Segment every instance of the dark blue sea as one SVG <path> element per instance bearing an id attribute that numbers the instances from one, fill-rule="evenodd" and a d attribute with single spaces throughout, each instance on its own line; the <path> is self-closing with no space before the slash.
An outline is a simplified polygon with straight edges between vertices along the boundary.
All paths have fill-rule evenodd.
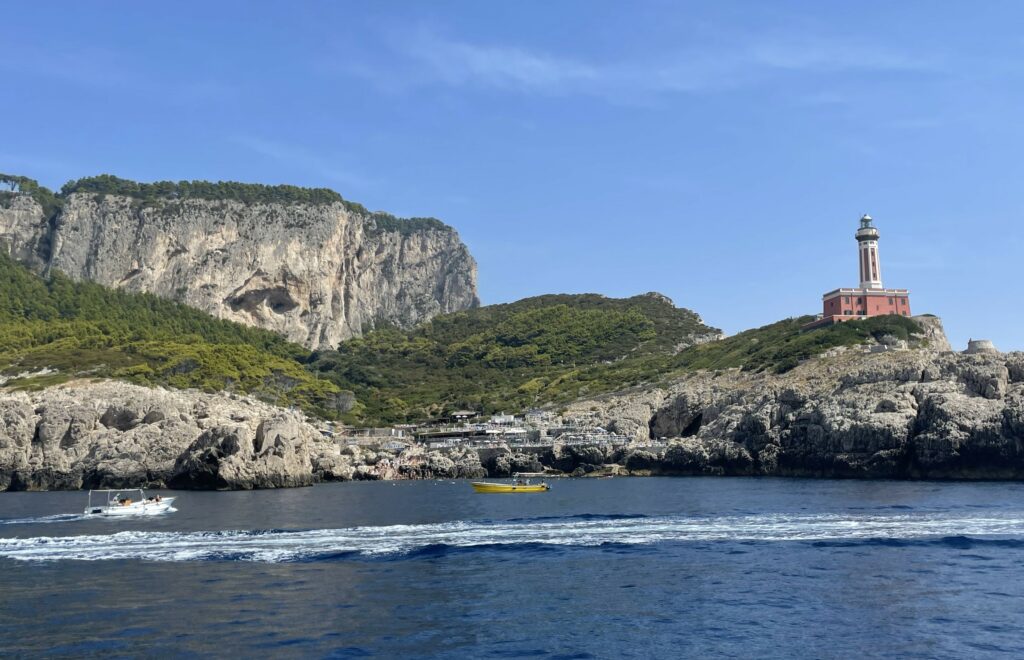
<path id="1" fill-rule="evenodd" d="M 976 657 L 1024 655 L 1024 485 L 1012 483 L 922 483 L 723 478 L 556 480 L 550 493 L 534 495 L 477 495 L 466 482 L 385 482 L 334 484 L 302 489 L 229 493 L 177 492 L 176 513 L 133 520 L 84 519 L 85 493 L 0 493 L 0 656 L 446 657 L 553 658 L 681 657 Z"/>

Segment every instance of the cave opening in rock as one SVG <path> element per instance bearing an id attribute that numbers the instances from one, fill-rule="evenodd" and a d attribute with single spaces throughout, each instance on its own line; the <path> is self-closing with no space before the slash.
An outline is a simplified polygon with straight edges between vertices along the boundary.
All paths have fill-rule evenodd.
<path id="1" fill-rule="evenodd" d="M 695 436 L 699 431 L 701 427 L 703 419 L 703 413 L 701 412 L 696 415 L 693 419 L 681 432 L 681 437 L 688 437 Z"/>

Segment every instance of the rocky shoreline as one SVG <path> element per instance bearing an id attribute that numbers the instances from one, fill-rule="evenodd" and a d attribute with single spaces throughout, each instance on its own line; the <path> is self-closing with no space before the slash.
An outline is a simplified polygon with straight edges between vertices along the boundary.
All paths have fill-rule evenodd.
<path id="1" fill-rule="evenodd" d="M 565 413 L 636 438 L 668 438 L 669 446 L 656 452 L 638 448 L 621 457 L 624 467 L 634 473 L 647 469 L 654 474 L 759 475 L 841 478 L 1024 480 L 1024 353 L 965 355 L 951 352 L 898 351 L 881 353 L 850 352 L 811 361 L 783 375 L 751 374 L 736 370 L 716 374 L 699 373 L 664 388 L 641 389 L 575 404 Z"/>
<path id="2" fill-rule="evenodd" d="M 557 445 L 530 453 L 506 448 L 429 450 L 415 445 L 399 453 L 379 447 L 341 446 L 321 434 L 298 411 L 279 408 L 248 397 L 143 387 L 116 381 L 78 381 L 36 392 L 0 392 L 0 490 L 37 490 L 143 486 L 188 489 L 244 489 L 306 486 L 325 481 L 501 477 L 519 471 L 572 475 L 709 475 L 911 479 L 1024 479 L 1024 353 L 968 355 L 936 350 L 903 350 L 874 353 L 854 349 L 811 360 L 782 375 L 733 371 L 696 373 L 663 387 L 643 387 L 572 404 L 562 414 L 633 438 L 633 444 L 619 447 Z"/>

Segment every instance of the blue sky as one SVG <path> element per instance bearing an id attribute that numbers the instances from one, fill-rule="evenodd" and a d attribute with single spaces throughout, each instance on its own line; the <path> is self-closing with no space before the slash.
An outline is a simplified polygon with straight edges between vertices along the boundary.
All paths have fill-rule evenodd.
<path id="1" fill-rule="evenodd" d="M 54 187 L 76 177 L 106 172 L 137 180 L 218 179 L 331 187 L 350 199 L 401 215 L 434 215 L 455 226 L 479 262 L 481 298 L 489 304 L 547 292 L 596 292 L 617 296 L 659 290 L 730 333 L 797 314 L 818 312 L 823 291 L 858 284 L 854 232 L 862 212 L 876 217 L 885 285 L 911 288 L 913 311 L 939 314 L 957 347 L 971 337 L 991 337 L 1001 349 L 1024 348 L 1024 311 L 1018 303 L 1024 245 L 1024 4 L 1013 2 L 587 2 L 25 3 L 5 6 L 0 24 L 0 171 L 26 174 Z"/>

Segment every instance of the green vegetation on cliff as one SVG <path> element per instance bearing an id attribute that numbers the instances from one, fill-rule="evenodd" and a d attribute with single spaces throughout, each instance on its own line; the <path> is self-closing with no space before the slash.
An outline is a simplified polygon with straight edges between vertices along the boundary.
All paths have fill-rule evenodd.
<path id="1" fill-rule="evenodd" d="M 654 293 L 627 299 L 610 299 L 594 295 L 552 295 L 441 316 L 409 332 L 387 327 L 343 343 L 338 350 L 314 353 L 310 367 L 341 387 L 355 391 L 358 402 L 349 419 L 370 424 L 422 420 L 460 407 L 489 412 L 520 410 L 533 405 L 555 404 L 644 384 L 666 381 L 696 370 L 739 369 L 782 373 L 831 348 L 867 343 L 888 336 L 906 340 L 923 331 L 912 319 L 894 316 L 878 317 L 805 331 L 800 328 L 814 317 L 792 318 L 720 340 L 694 343 L 716 331 L 703 325 L 695 314 L 672 304 Z"/>
<path id="2" fill-rule="evenodd" d="M 45 217 L 50 218 L 56 215 L 63 203 L 63 199 L 47 188 L 41 185 L 36 181 L 27 177 L 0 173 L 0 186 L 13 188 L 16 192 L 8 190 L 0 190 L 0 204 L 15 194 L 28 194 L 41 206 Z"/>
<path id="3" fill-rule="evenodd" d="M 440 220 L 430 217 L 399 218 L 385 212 L 370 212 L 360 205 L 356 203 L 346 201 L 345 205 L 349 210 L 366 215 L 374 220 L 375 226 L 374 233 L 389 232 L 396 232 L 405 236 L 416 232 L 432 230 L 447 230 L 452 229 Z"/>
<path id="4" fill-rule="evenodd" d="M 64 197 L 74 193 L 106 194 L 131 197 L 147 201 L 166 199 L 232 200 L 249 204 L 256 203 L 280 203 L 329 204 L 344 201 L 337 192 L 324 188 L 306 188 L 289 185 L 269 185 L 233 182 L 185 181 L 161 181 L 150 183 L 140 183 L 104 174 L 70 181 L 62 187 L 60 194 Z"/>
<path id="5" fill-rule="evenodd" d="M 6 387 L 33 388 L 60 382 L 79 376 L 112 377 L 140 383 L 214 391 L 225 390 L 252 394 L 280 405 L 297 405 L 323 416 L 334 416 L 339 403 L 346 399 L 335 384 L 317 378 L 302 366 L 309 352 L 271 332 L 219 320 L 195 309 L 151 295 L 128 293 L 85 282 L 74 282 L 57 272 L 45 281 L 0 253 L 0 375 L 11 379 Z M 56 373 L 37 375 L 46 369 Z"/>
<path id="6" fill-rule="evenodd" d="M 290 185 L 270 185 L 222 181 L 160 181 L 149 183 L 141 183 L 106 174 L 68 181 L 57 194 L 37 182 L 24 176 L 0 174 L 0 204 L 14 194 L 30 194 L 43 208 L 45 217 L 52 218 L 59 212 L 66 198 L 76 193 L 130 197 L 145 206 L 156 204 L 162 201 L 178 201 L 190 199 L 217 201 L 236 201 L 248 204 L 302 204 L 319 205 L 341 203 L 351 212 L 360 214 L 373 220 L 372 232 L 396 232 L 404 235 L 427 230 L 450 230 L 448 226 L 436 218 L 426 217 L 401 218 L 382 211 L 371 212 L 359 203 L 343 199 L 339 193 L 327 188 L 309 188 Z M 18 193 L 3 190 L 3 184 L 15 187 Z"/>
<path id="7" fill-rule="evenodd" d="M 855 345 L 883 339 L 887 335 L 899 340 L 911 340 L 913 335 L 923 334 L 921 326 L 910 318 L 897 316 L 879 316 L 857 321 L 849 321 L 807 331 L 801 331 L 802 326 L 815 319 L 809 316 L 788 319 L 755 329 L 745 331 L 720 341 L 693 347 L 679 354 L 672 362 L 672 370 L 685 370 L 740 368 L 750 371 L 770 371 L 774 373 L 783 373 L 795 367 L 802 361 L 818 355 L 832 348 Z"/>
<path id="8" fill-rule="evenodd" d="M 663 362 L 680 347 L 717 330 L 705 326 L 692 311 L 675 308 L 670 301 L 654 293 L 619 300 L 590 295 L 548 295 L 441 316 L 408 332 L 385 327 L 344 343 L 337 350 L 316 353 L 310 365 L 319 374 L 356 393 L 359 403 L 352 416 L 367 424 L 429 418 L 455 407 L 492 411 L 520 409 L 536 404 L 568 400 L 583 394 L 609 390 L 636 383 L 650 374 L 649 362 Z"/>

